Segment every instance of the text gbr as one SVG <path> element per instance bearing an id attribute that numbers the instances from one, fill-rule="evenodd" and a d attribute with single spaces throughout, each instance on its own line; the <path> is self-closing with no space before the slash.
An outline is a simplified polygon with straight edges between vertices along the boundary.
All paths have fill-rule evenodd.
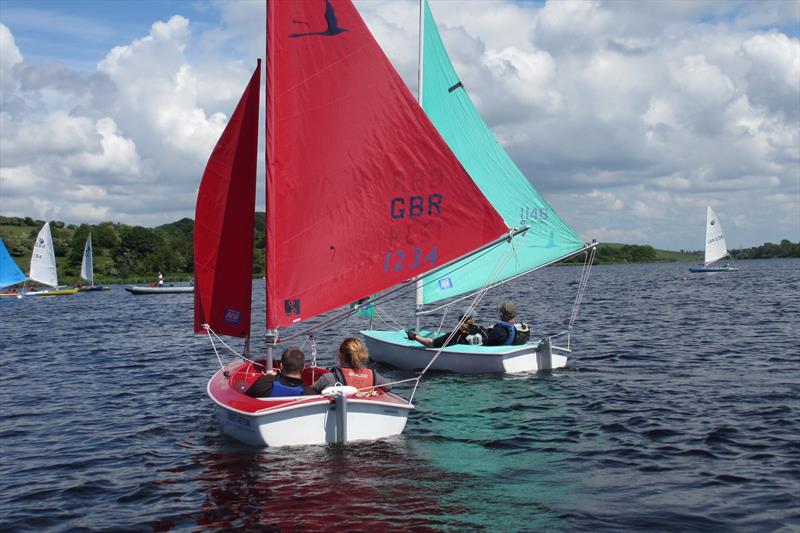
<path id="1" fill-rule="evenodd" d="M 392 199 L 390 203 L 390 214 L 393 219 L 415 218 L 426 216 L 440 215 L 443 198 L 442 194 L 434 193 L 426 197 L 421 196 L 397 197 Z M 419 268 L 424 262 L 432 266 L 437 262 L 437 247 L 426 250 L 416 247 L 409 250 L 399 250 L 385 253 L 384 271 L 394 271 Z"/>
<path id="2" fill-rule="evenodd" d="M 422 196 L 411 196 L 407 199 L 403 197 L 397 197 L 392 199 L 390 205 L 390 214 L 393 219 L 416 218 L 425 215 L 437 215 L 441 213 L 441 206 L 443 198 L 441 194 L 434 193 L 427 196 L 427 200 Z"/>

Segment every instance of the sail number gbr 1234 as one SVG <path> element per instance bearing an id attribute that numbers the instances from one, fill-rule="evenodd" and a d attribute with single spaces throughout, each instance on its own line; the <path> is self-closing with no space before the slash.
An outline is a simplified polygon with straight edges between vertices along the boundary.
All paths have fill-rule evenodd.
<path id="1" fill-rule="evenodd" d="M 387 252 L 385 256 L 384 267 L 384 272 L 395 271 L 412 270 L 420 267 L 424 264 L 428 267 L 435 265 L 437 258 L 437 248 L 434 247 L 428 250 L 416 247 L 409 250 L 398 250 L 391 252 Z"/>

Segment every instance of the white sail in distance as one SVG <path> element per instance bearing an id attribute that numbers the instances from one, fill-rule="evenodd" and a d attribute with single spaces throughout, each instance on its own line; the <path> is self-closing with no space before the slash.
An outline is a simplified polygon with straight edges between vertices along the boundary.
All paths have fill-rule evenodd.
<path id="1" fill-rule="evenodd" d="M 31 258 L 29 278 L 34 281 L 53 287 L 58 285 L 56 264 L 52 237 L 48 221 L 46 222 L 40 231 L 35 241 Z"/>
<path id="2" fill-rule="evenodd" d="M 705 265 L 708 265 L 728 255 L 725 239 L 722 227 L 714 212 L 709 205 L 707 209 L 706 234 L 705 259 Z"/>
<path id="3" fill-rule="evenodd" d="M 92 248 L 91 235 L 90 233 L 85 244 L 81 269 L 81 278 L 87 281 L 93 286 L 93 255 Z"/>

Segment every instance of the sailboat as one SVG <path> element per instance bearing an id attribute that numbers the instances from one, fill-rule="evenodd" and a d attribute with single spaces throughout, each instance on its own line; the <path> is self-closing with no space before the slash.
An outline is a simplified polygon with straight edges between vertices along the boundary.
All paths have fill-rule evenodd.
<path id="1" fill-rule="evenodd" d="M 694 273 L 711 272 L 730 272 L 739 270 L 734 265 L 726 246 L 725 238 L 721 224 L 711 207 L 707 205 L 706 238 L 704 264 L 703 266 L 690 267 L 690 271 Z M 712 264 L 726 257 L 730 257 L 729 261 L 722 265 L 714 265 Z"/>
<path id="2" fill-rule="evenodd" d="M 77 288 L 70 289 L 60 288 L 58 286 L 57 270 L 53 242 L 49 222 L 46 222 L 38 234 L 33 248 L 28 279 L 53 288 L 52 289 L 40 290 L 29 288 L 22 291 L 24 296 L 38 295 L 39 296 L 56 296 L 74 294 L 78 292 Z"/>
<path id="3" fill-rule="evenodd" d="M 528 227 L 527 231 L 488 252 L 455 264 L 443 271 L 426 277 L 418 283 L 416 297 L 417 320 L 416 331 L 420 333 L 419 316 L 443 309 L 423 310 L 423 306 L 447 299 L 454 303 L 477 291 L 487 290 L 536 270 L 583 255 L 584 266 L 571 316 L 564 331 L 517 346 L 494 346 L 454 345 L 443 349 L 427 348 L 407 337 L 405 330 L 362 330 L 373 359 L 404 369 L 424 368 L 433 361 L 432 368 L 463 373 L 517 372 L 553 369 L 565 366 L 570 348 L 570 337 L 593 261 L 596 242 L 585 244 L 534 188 L 500 145 L 476 109 L 451 63 L 426 0 L 420 0 L 420 61 L 419 100 L 426 113 L 482 192 L 510 227 Z M 563 345 L 555 344 L 565 338 Z"/>
<path id="4" fill-rule="evenodd" d="M 16 290 L 5 291 L 6 288 L 24 282 L 27 278 L 19 267 L 10 255 L 2 239 L 0 239 L 0 292 L 0 297 L 22 297 Z"/>
<path id="5" fill-rule="evenodd" d="M 90 233 L 87 238 L 84 249 L 82 261 L 80 277 L 91 284 L 87 287 L 79 287 L 79 292 L 96 291 L 106 290 L 105 287 L 98 285 L 94 285 L 93 256 L 92 242 Z"/>
<path id="6" fill-rule="evenodd" d="M 240 101 L 208 161 L 198 193 L 195 220 L 195 330 L 216 343 L 224 335 L 245 339 L 243 353 L 235 353 L 234 362 L 221 365 L 206 386 L 223 432 L 247 444 L 274 446 L 371 440 L 400 434 L 414 405 L 410 399 L 377 389 L 359 390 L 337 385 L 317 396 L 252 399 L 243 392 L 263 374 L 274 372 L 273 347 L 291 345 L 300 336 L 311 341 L 312 362 L 302 374 L 307 385 L 327 371 L 316 366 L 315 331 L 342 318 L 349 310 L 331 318 L 309 321 L 380 291 L 409 283 L 414 277 L 444 266 L 483 246 L 493 247 L 507 238 L 508 227 L 473 182 L 397 74 L 349 0 L 320 0 L 304 2 L 267 1 L 266 176 L 266 357 L 256 360 L 250 355 L 253 236 L 257 162 L 260 61 Z M 304 331 L 286 336 L 279 330 L 292 327 Z"/>

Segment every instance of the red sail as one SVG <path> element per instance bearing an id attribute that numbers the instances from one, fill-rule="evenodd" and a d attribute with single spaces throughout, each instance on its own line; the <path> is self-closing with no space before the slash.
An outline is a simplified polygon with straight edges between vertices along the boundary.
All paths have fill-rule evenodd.
<path id="1" fill-rule="evenodd" d="M 203 332 L 202 325 L 208 323 L 216 333 L 242 337 L 248 336 L 250 331 L 253 245 L 258 140 L 260 83 L 260 59 L 257 68 L 209 159 L 199 189 L 196 207 L 194 237 L 195 279 L 195 332 Z"/>
<path id="2" fill-rule="evenodd" d="M 381 50 L 350 0 L 268 1 L 267 32 L 267 328 L 276 328 L 305 320 L 410 279 L 499 237 L 507 228 L 447 146 Z"/>

